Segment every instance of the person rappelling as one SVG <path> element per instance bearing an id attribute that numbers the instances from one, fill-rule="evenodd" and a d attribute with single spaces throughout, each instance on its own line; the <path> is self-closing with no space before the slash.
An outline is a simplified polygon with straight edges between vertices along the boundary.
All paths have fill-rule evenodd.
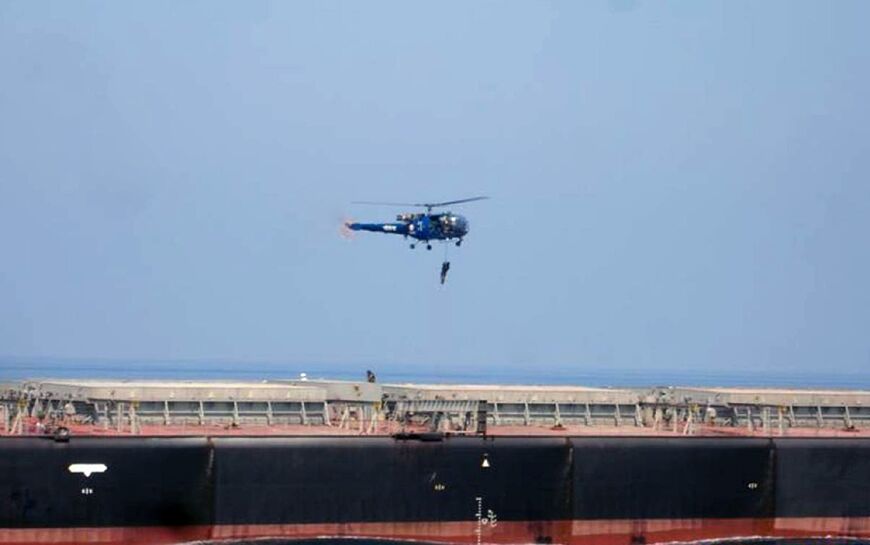
<path id="1" fill-rule="evenodd" d="M 448 272 L 450 268 L 450 262 L 445 260 L 442 264 L 440 276 L 440 280 L 442 285 L 445 284 Z"/>

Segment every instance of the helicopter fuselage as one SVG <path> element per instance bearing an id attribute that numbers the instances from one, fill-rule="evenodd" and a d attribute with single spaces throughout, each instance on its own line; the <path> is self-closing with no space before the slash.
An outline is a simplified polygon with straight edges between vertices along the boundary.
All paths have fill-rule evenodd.
<path id="1" fill-rule="evenodd" d="M 469 225 L 467 220 L 464 216 L 448 212 L 441 213 L 407 213 L 397 214 L 397 222 L 383 223 L 347 223 L 346 226 L 353 231 L 367 231 L 401 235 L 425 242 L 440 240 L 462 239 L 469 232 Z"/>

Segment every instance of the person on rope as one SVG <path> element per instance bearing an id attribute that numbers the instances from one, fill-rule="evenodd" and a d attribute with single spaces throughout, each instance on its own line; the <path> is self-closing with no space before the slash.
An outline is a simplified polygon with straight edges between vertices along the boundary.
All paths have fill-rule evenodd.
<path id="1" fill-rule="evenodd" d="M 445 283 L 448 271 L 449 271 L 450 266 L 450 262 L 445 260 L 442 264 L 440 276 L 442 286 Z"/>

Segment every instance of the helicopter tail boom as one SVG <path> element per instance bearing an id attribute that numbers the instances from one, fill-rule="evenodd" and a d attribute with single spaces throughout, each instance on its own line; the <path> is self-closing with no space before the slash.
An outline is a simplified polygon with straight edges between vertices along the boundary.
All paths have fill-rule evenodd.
<path id="1" fill-rule="evenodd" d="M 404 223 L 346 223 L 345 226 L 352 231 L 365 231 L 378 232 L 392 234 L 409 235 L 409 230 L 408 225 Z"/>

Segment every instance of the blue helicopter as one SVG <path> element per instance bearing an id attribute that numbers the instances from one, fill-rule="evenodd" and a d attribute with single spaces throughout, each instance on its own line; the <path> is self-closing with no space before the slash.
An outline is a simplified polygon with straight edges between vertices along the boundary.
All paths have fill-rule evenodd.
<path id="1" fill-rule="evenodd" d="M 357 201 L 353 204 L 397 206 L 407 206 L 425 208 L 426 212 L 401 213 L 396 216 L 396 222 L 388 223 L 367 223 L 345 222 L 344 227 L 351 231 L 367 231 L 400 235 L 414 239 L 410 244 L 411 249 L 415 249 L 417 241 L 425 242 L 427 250 L 432 250 L 431 241 L 448 241 L 455 240 L 455 245 L 460 246 L 463 239 L 469 232 L 469 223 L 464 216 L 447 211 L 433 214 L 432 209 L 452 205 L 487 199 L 486 195 L 471 198 L 435 203 L 398 203 Z"/>

